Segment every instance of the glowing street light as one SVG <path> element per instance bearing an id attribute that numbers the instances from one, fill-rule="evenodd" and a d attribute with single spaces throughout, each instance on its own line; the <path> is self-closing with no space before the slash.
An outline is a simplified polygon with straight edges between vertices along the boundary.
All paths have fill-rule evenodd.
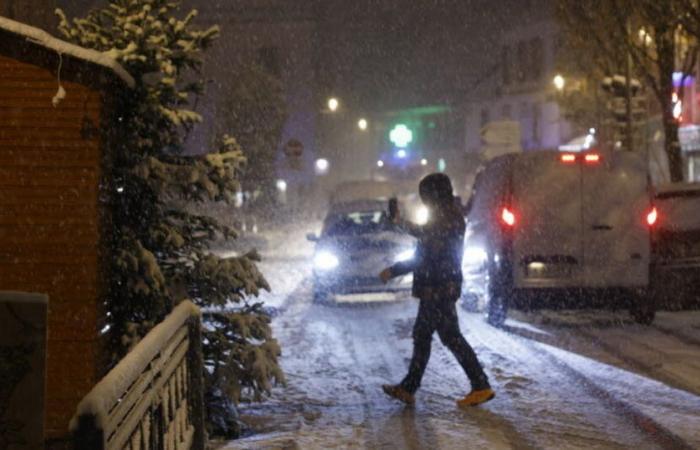
<path id="1" fill-rule="evenodd" d="M 566 83 L 565 79 L 562 75 L 558 74 L 553 78 L 553 83 L 556 89 L 560 91 L 564 89 Z"/>
<path id="2" fill-rule="evenodd" d="M 328 107 L 331 112 L 336 112 L 339 107 L 339 101 L 337 98 L 333 97 L 332 96 L 329 100 L 328 98 L 328 104 L 327 102 Z"/>
<path id="3" fill-rule="evenodd" d="M 363 131 L 365 131 L 368 127 L 368 122 L 366 119 L 362 118 L 358 121 L 358 128 Z"/>
<path id="4" fill-rule="evenodd" d="M 427 159 L 423 158 L 424 159 L 421 159 L 420 163 L 422 166 L 426 166 L 428 162 Z"/>
<path id="5" fill-rule="evenodd" d="M 384 162 L 382 160 L 378 160 L 377 163 L 377 167 L 382 168 L 384 166 Z"/>
<path id="6" fill-rule="evenodd" d="M 283 193 L 287 191 L 287 184 L 285 180 L 280 179 L 276 181 L 276 186 L 279 191 Z"/>
<path id="7" fill-rule="evenodd" d="M 407 157 L 407 153 L 405 149 L 402 148 L 398 150 L 396 154 L 397 157 L 403 159 Z"/>
<path id="8" fill-rule="evenodd" d="M 329 167 L 329 163 L 327 159 L 323 158 L 320 158 L 315 161 L 315 170 L 316 174 L 321 175 L 326 174 L 328 171 Z"/>

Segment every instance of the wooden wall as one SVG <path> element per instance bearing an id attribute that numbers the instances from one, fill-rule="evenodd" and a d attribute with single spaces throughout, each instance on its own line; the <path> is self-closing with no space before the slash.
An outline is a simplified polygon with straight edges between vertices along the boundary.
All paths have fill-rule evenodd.
<path id="1" fill-rule="evenodd" d="M 47 405 L 46 434 L 48 439 L 66 437 L 68 430 L 68 422 L 78 402 L 97 381 L 99 355 L 98 328 L 101 308 L 98 300 L 100 293 L 98 184 L 100 175 L 100 145 L 97 133 L 85 133 L 88 128 L 99 126 L 102 102 L 100 93 L 78 84 L 63 81 L 67 95 L 57 108 L 51 104 L 57 89 L 57 77 L 47 70 L 0 55 L 0 289 L 47 293 L 49 297 L 48 350 L 46 396 Z"/>

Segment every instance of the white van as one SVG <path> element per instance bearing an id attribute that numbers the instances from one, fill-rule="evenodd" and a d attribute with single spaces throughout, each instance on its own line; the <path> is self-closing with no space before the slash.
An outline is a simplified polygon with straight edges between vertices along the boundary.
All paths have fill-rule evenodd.
<path id="1" fill-rule="evenodd" d="M 655 314 L 649 294 L 650 229 L 656 221 L 656 211 L 652 206 L 646 167 L 643 160 L 630 152 L 617 152 L 608 156 L 595 152 L 567 153 L 552 151 L 539 151 L 499 156 L 488 162 L 476 177 L 472 195 L 467 205 L 467 225 L 464 260 L 466 302 L 475 308 L 474 302 L 482 298 L 488 321 L 497 326 L 503 323 L 509 306 L 528 307 L 535 298 L 547 297 L 561 307 L 575 295 L 583 299 L 603 298 L 605 302 L 624 300 L 629 303 L 632 315 L 639 323 L 651 323 Z"/>

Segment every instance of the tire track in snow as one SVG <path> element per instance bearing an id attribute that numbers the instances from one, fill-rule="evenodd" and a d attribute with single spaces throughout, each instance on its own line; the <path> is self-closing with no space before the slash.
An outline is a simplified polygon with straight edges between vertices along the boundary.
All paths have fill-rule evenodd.
<path id="1" fill-rule="evenodd" d="M 364 410 L 363 433 L 365 437 L 365 448 L 377 449 L 386 448 L 440 448 L 436 432 L 427 420 L 416 421 L 415 408 L 398 404 L 393 400 L 386 397 L 380 386 L 383 377 L 376 372 L 395 377 L 399 368 L 404 368 L 402 359 L 392 346 L 394 342 L 383 342 L 388 338 L 392 340 L 393 336 L 387 336 L 386 329 L 378 327 L 386 320 L 385 314 L 390 314 L 403 305 L 399 301 L 380 305 L 339 305 L 335 310 L 341 314 L 340 320 L 349 319 L 343 322 L 344 343 L 348 348 L 353 361 L 353 375 L 359 380 L 364 398 Z M 377 315 L 382 320 L 375 322 Z M 379 313 L 381 305 L 383 310 Z"/>
<path id="2" fill-rule="evenodd" d="M 653 328 L 669 336 L 673 337 L 683 343 L 687 345 L 696 347 L 700 347 L 700 340 L 689 336 L 685 334 L 669 328 L 661 326 L 655 323 L 654 322 Z M 693 326 L 693 328 L 700 328 Z"/>
<path id="3" fill-rule="evenodd" d="M 584 374 L 561 360 L 545 349 L 549 358 L 552 363 L 573 377 L 595 396 L 606 404 L 610 408 L 618 412 L 624 417 L 628 419 L 639 431 L 649 436 L 652 440 L 665 449 L 674 450 L 692 450 L 694 447 L 686 442 L 685 440 L 668 429 L 629 403 L 619 399 L 612 393 L 602 388 Z"/>
<path id="4" fill-rule="evenodd" d="M 601 387 L 582 372 L 563 361 L 549 350 L 548 346 L 557 347 L 552 338 L 548 339 L 539 334 L 519 328 L 508 327 L 506 331 L 518 337 L 534 350 L 541 349 L 545 351 L 543 357 L 547 359 L 549 363 L 576 380 L 576 382 L 609 408 L 619 414 L 631 423 L 637 430 L 646 435 L 662 448 L 672 450 L 691 450 L 695 448 L 677 435 L 629 403 L 619 399 L 611 392 Z M 600 339 L 586 332 L 578 330 L 592 341 L 603 344 Z M 613 354 L 617 359 L 627 359 L 623 355 Z M 632 360 L 631 364 L 639 365 L 641 363 Z M 552 343 L 543 343 L 542 340 L 548 340 Z M 535 352 L 539 355 L 543 352 Z"/>
<path id="5" fill-rule="evenodd" d="M 469 338 L 480 343 L 496 354 L 497 358 L 507 360 L 506 356 L 519 360 L 524 372 L 542 367 L 546 373 L 535 375 L 532 382 L 535 386 L 528 386 L 528 395 L 535 400 L 534 404 L 521 400 L 512 400 L 514 409 L 519 416 L 514 420 L 521 420 L 521 426 L 530 428 L 524 434 L 541 438 L 533 446 L 540 448 L 559 448 L 577 441 L 574 445 L 595 446 L 617 446 L 621 448 L 629 448 L 646 441 L 650 436 L 647 432 L 640 433 L 639 422 L 631 421 L 627 413 L 631 410 L 626 408 L 624 416 L 613 402 L 602 402 L 607 398 L 612 398 L 608 393 L 601 397 L 599 388 L 578 371 L 558 361 L 550 354 L 543 354 L 544 347 L 540 348 L 534 343 L 520 336 L 508 333 L 489 326 L 480 318 L 471 315 L 468 319 L 471 331 Z M 602 416 L 603 411 L 597 411 L 586 406 L 586 402 L 603 406 L 608 413 Z M 670 441 L 674 443 L 683 441 L 671 439 L 667 440 L 661 439 L 661 443 L 654 441 L 663 448 L 675 448 L 667 445 Z M 640 440 L 636 443 L 630 442 L 630 433 L 636 434 Z M 506 382 L 501 397 L 511 395 Z M 537 390 L 536 382 L 542 382 L 544 390 Z M 496 372 L 499 367 L 491 367 L 491 372 Z M 499 400 L 498 390 L 495 401 Z M 687 445 L 676 448 L 686 449 Z M 565 408 L 558 412 L 555 408 Z M 605 429 L 606 435 L 600 435 Z M 563 401 L 560 405 L 556 400 Z M 542 438 L 548 439 L 541 443 Z"/>
<path id="6" fill-rule="evenodd" d="M 636 358 L 625 352 L 617 345 L 605 341 L 584 328 L 576 331 L 585 337 L 589 342 L 610 355 L 626 364 L 631 368 L 643 375 L 649 376 L 673 387 L 692 393 L 698 394 L 696 387 L 688 385 L 684 380 L 680 379 L 672 374 L 658 369 L 655 365 L 651 365 Z M 642 342 L 637 342 L 638 345 L 642 345 L 653 352 L 663 356 L 664 352 L 659 349 Z"/>

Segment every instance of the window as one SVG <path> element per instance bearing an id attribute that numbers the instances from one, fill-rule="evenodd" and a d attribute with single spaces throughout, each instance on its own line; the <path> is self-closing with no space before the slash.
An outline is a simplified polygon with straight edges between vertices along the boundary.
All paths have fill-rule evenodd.
<path id="1" fill-rule="evenodd" d="M 503 104 L 501 110 L 501 118 L 504 119 L 511 119 L 512 117 L 512 108 L 510 104 Z"/>
<path id="2" fill-rule="evenodd" d="M 540 124 L 541 116 L 541 106 L 538 102 L 533 105 L 532 130 L 532 141 L 537 145 L 539 145 L 541 137 L 539 128 Z"/>
<path id="3" fill-rule="evenodd" d="M 278 78 L 281 74 L 281 65 L 279 47 L 261 47 L 258 51 L 258 63 L 266 70 Z"/>
<path id="4" fill-rule="evenodd" d="M 530 43 L 530 57 L 531 61 L 530 74 L 530 79 L 537 81 L 542 77 L 544 64 L 544 55 L 543 42 L 541 38 L 534 38 Z"/>
<path id="5" fill-rule="evenodd" d="M 531 116 L 532 110 L 527 102 L 524 101 L 520 103 L 519 110 L 519 115 L 520 119 L 527 119 Z"/>
<path id="6" fill-rule="evenodd" d="M 522 41 L 518 43 L 517 50 L 517 69 L 516 76 L 518 82 L 522 82 L 526 80 L 526 75 L 529 69 L 528 58 L 528 47 L 526 42 Z"/>
<path id="7" fill-rule="evenodd" d="M 483 108 L 481 111 L 481 122 L 480 120 L 481 127 L 483 127 L 490 122 L 490 114 L 488 108 Z"/>
<path id="8" fill-rule="evenodd" d="M 501 63 L 502 75 L 502 81 L 504 85 L 508 85 L 512 82 L 511 65 L 511 59 L 512 59 L 510 47 L 504 46 L 502 49 L 502 59 Z"/>

